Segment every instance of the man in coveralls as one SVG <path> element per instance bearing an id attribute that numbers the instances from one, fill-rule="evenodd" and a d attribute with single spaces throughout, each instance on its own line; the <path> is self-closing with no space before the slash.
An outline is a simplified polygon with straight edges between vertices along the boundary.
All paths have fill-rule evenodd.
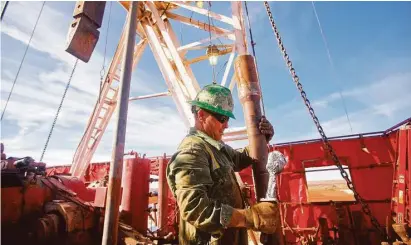
<path id="1" fill-rule="evenodd" d="M 204 87 L 190 103 L 195 117 L 195 125 L 179 145 L 178 150 L 172 157 L 167 168 L 167 178 L 169 186 L 176 199 L 180 214 L 179 225 L 179 243 L 183 245 L 200 245 L 204 244 L 239 245 L 248 245 L 247 228 L 266 233 L 274 233 L 279 225 L 279 210 L 277 204 L 263 202 L 246 209 L 239 185 L 236 180 L 235 173 L 255 163 L 255 160 L 248 155 L 247 147 L 239 152 L 235 150 L 221 141 L 223 132 L 228 126 L 229 117 L 235 119 L 233 113 L 233 100 L 231 92 L 228 88 L 215 84 Z M 273 127 L 266 118 L 262 117 L 258 128 L 266 136 L 267 144 L 274 134 Z"/>

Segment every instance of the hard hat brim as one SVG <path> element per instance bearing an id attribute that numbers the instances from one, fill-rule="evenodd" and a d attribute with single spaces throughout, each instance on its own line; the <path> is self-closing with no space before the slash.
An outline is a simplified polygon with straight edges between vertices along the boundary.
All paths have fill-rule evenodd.
<path id="1" fill-rule="evenodd" d="M 224 110 L 220 107 L 215 107 L 207 103 L 206 103 L 199 101 L 192 100 L 187 102 L 192 105 L 197 106 L 200 108 L 211 111 L 218 114 L 222 115 L 227 116 L 233 119 L 236 119 L 234 115 L 231 111 Z"/>

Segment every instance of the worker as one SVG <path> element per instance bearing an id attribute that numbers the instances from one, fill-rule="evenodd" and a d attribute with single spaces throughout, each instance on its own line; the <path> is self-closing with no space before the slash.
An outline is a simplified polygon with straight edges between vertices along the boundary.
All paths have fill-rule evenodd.
<path id="1" fill-rule="evenodd" d="M 229 118 L 235 119 L 233 112 L 233 98 L 230 90 L 223 86 L 212 84 L 204 87 L 190 103 L 195 119 L 195 126 L 189 130 L 189 134 L 182 140 L 177 152 L 173 155 L 167 168 L 167 180 L 170 188 L 176 199 L 179 210 L 179 243 L 183 245 L 219 244 L 224 245 L 242 245 L 248 244 L 247 229 L 273 234 L 278 227 L 279 211 L 277 204 L 268 202 L 262 202 L 245 209 L 244 200 L 234 174 L 257 162 L 249 156 L 247 147 L 240 151 L 235 150 L 221 141 L 223 132 L 228 126 Z M 273 127 L 266 118 L 262 116 L 259 126 L 260 131 L 266 136 L 267 144 L 274 134 Z"/>

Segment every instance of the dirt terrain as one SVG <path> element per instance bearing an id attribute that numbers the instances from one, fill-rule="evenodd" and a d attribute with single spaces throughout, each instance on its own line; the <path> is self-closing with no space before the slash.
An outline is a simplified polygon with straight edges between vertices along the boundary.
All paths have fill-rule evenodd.
<path id="1" fill-rule="evenodd" d="M 352 192 L 348 188 L 344 180 L 325 180 L 327 181 L 321 180 L 323 181 L 312 181 L 308 182 L 308 192 L 309 202 L 317 202 L 333 200 L 334 201 L 354 201 L 355 199 Z"/>

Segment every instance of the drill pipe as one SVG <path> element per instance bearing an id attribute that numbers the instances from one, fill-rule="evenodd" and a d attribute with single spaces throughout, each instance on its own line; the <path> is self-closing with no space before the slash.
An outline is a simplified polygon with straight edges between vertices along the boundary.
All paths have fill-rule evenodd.
<path id="1" fill-rule="evenodd" d="M 249 141 L 249 148 L 250 156 L 258 161 L 258 163 L 253 165 L 253 178 L 255 185 L 256 198 L 257 202 L 262 198 L 264 198 L 267 190 L 269 175 L 266 166 L 268 154 L 268 149 L 265 136 L 261 133 L 258 127 L 262 114 L 260 104 L 261 93 L 255 65 L 254 57 L 251 55 L 241 55 L 236 58 L 235 64 L 235 69 L 237 80 L 238 95 L 243 108 L 247 130 L 247 133 Z"/>
<path id="2" fill-rule="evenodd" d="M 135 44 L 136 17 L 138 2 L 131 2 L 129 9 L 129 17 L 126 29 L 126 37 L 125 50 L 123 56 L 122 71 L 121 75 L 119 101 L 117 105 L 117 117 L 113 143 L 112 158 L 110 163 L 109 182 L 107 190 L 107 196 L 104 220 L 103 234 L 102 241 L 102 245 L 116 245 L 118 236 L 119 208 L 121 201 L 121 189 L 122 173 L 125 139 L 127 122 L 128 108 L 133 61 L 133 52 Z"/>
<path id="3" fill-rule="evenodd" d="M 237 57 L 234 67 L 237 80 L 237 85 L 239 98 L 242 105 L 247 129 L 247 133 L 249 141 L 249 152 L 251 157 L 257 160 L 257 163 L 252 165 L 254 185 L 256 196 L 256 201 L 259 202 L 265 199 L 268 186 L 269 174 L 266 167 L 268 155 L 268 148 L 265 136 L 259 130 L 258 126 L 262 116 L 260 102 L 261 96 L 261 92 L 258 79 L 254 57 L 251 55 L 241 55 Z M 284 244 L 282 236 L 281 222 L 277 221 L 279 226 L 274 234 L 261 234 L 260 242 L 265 245 L 280 245 Z"/>

